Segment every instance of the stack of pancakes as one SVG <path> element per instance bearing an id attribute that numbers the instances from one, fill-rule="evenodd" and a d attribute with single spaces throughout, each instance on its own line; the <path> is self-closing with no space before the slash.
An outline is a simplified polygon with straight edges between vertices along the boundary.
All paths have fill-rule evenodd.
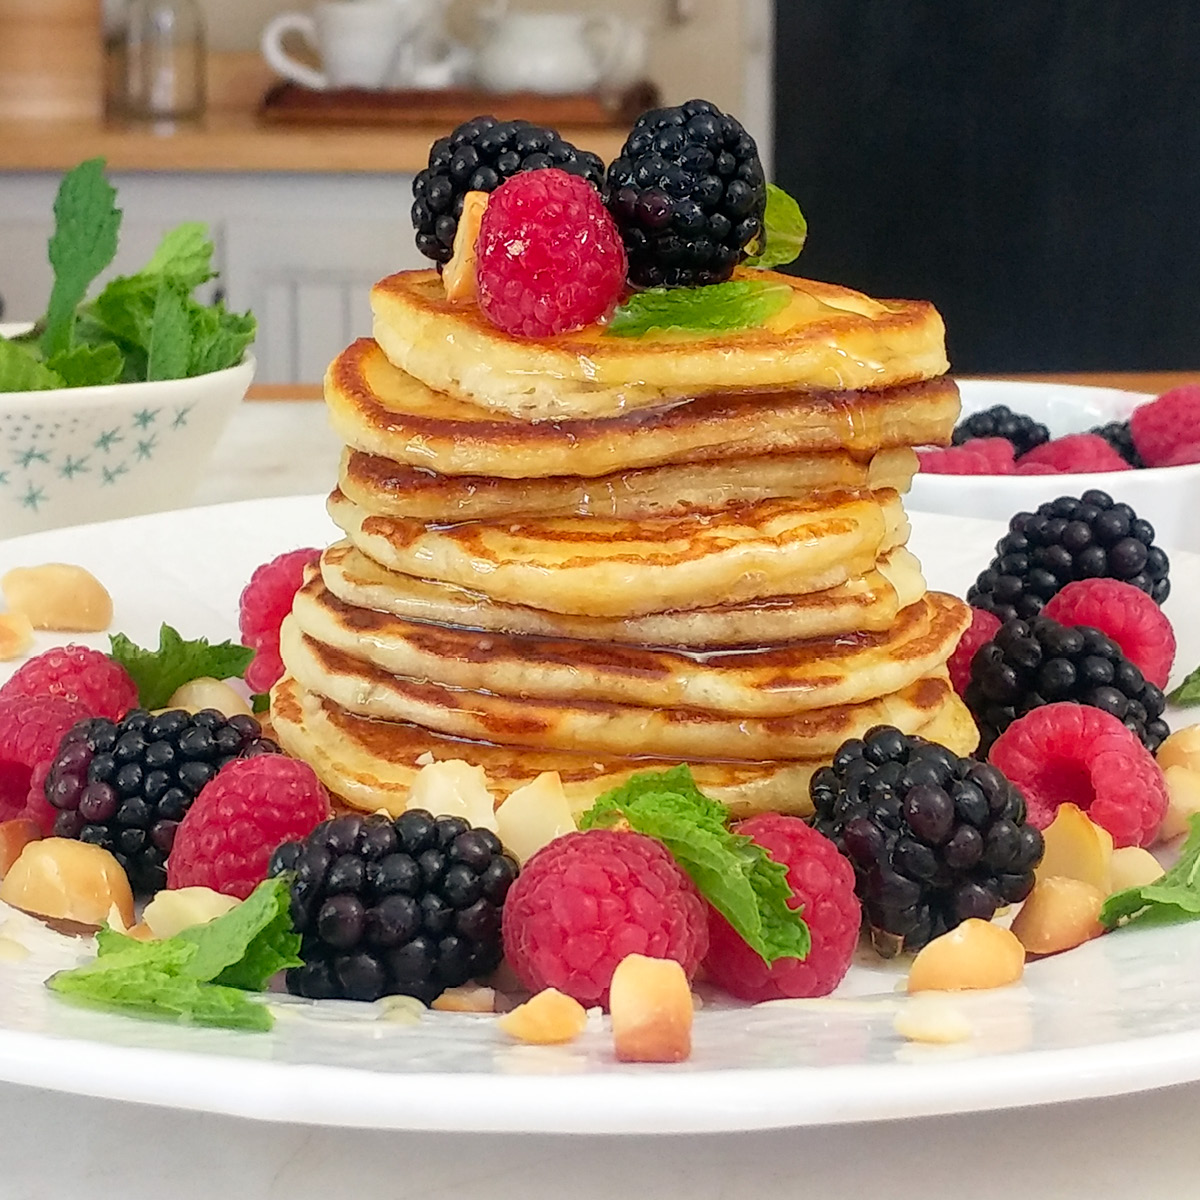
<path id="1" fill-rule="evenodd" d="M 543 341 L 514 338 L 492 327 L 473 305 L 449 304 L 435 271 L 393 275 L 374 288 L 375 339 L 356 342 L 331 365 L 325 386 L 332 422 L 346 447 L 328 511 L 347 537 L 328 549 L 295 600 L 280 643 L 288 673 L 272 693 L 272 722 L 287 751 L 309 760 L 334 794 L 356 808 L 402 811 L 415 773 L 431 760 L 460 759 L 483 767 L 498 798 L 547 771 L 557 771 L 576 810 L 633 772 L 688 762 L 702 788 L 737 811 L 809 811 L 807 779 L 847 739 L 885 722 L 967 753 L 976 743 L 976 728 L 948 682 L 945 663 L 970 619 L 961 601 L 926 591 L 919 565 L 905 547 L 909 530 L 900 499 L 917 465 L 912 446 L 947 441 L 958 413 L 958 391 L 946 377 L 943 324 L 930 304 L 879 301 L 830 285 L 755 272 L 792 289 L 792 301 L 763 328 L 701 335 L 676 332 L 620 339 L 593 328 Z"/>

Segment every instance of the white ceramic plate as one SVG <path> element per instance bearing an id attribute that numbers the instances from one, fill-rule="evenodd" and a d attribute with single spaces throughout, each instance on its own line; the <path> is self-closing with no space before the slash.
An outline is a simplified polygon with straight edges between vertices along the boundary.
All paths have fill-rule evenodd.
<path id="1" fill-rule="evenodd" d="M 1178 467 L 1091 474 L 1028 476 L 989 476 L 917 475 L 905 504 L 911 510 L 1007 520 L 1019 510 L 1032 511 L 1041 503 L 1063 495 L 1077 495 L 1090 488 L 1099 488 L 1131 506 L 1154 525 L 1161 544 L 1200 552 L 1200 524 L 1193 516 L 1200 508 L 1200 463 Z M 1100 424 L 1127 419 L 1133 408 L 1153 397 L 1123 390 L 1055 384 L 996 380 L 968 380 L 959 382 L 964 415 L 1002 403 L 1047 425 L 1053 437 L 1085 431 Z"/>
<path id="2" fill-rule="evenodd" d="M 0 960 L 0 1080 L 93 1096 L 289 1122 L 391 1129 L 636 1134 L 750 1130 L 983 1110 L 1133 1092 L 1200 1077 L 1200 925 L 1115 933 L 1059 958 L 1032 964 L 1020 986 L 954 1000 L 976 1029 L 971 1042 L 942 1048 L 907 1044 L 893 1030 L 902 970 L 865 957 L 832 999 L 743 1008 L 710 1004 L 697 1015 L 694 1058 L 678 1067 L 622 1066 L 612 1061 L 610 1039 L 597 1020 L 576 1045 L 554 1049 L 509 1044 L 486 1018 L 434 1013 L 409 1026 L 388 1018 L 385 1006 L 272 1000 L 280 1019 L 270 1035 L 187 1029 L 85 1011 L 60 1003 L 41 984 L 48 972 L 75 963 L 88 946 L 49 933 L 30 919 L 10 912 L 1 931 L 34 950 L 20 964 Z M 118 628 L 145 644 L 165 619 L 187 636 L 236 636 L 236 599 L 253 566 L 283 550 L 327 542 L 334 533 L 316 497 L 243 503 L 47 533 L 0 543 L 0 571 L 52 559 L 86 564 L 112 588 Z M 987 560 L 1001 527 L 991 523 L 917 514 L 912 539 L 932 586 L 961 592 Z M 1180 554 L 1173 561 L 1174 595 L 1167 608 L 1178 624 L 1181 672 L 1200 661 L 1200 622 L 1183 618 L 1200 587 L 1200 556 Z"/>

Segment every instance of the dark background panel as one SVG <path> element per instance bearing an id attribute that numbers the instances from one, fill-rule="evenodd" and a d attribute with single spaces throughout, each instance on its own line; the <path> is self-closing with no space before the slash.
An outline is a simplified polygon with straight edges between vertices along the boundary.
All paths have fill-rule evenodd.
<path id="1" fill-rule="evenodd" d="M 946 318 L 952 361 L 959 372 L 1200 368 L 1200 0 L 1014 0 L 988 4 L 930 0 L 777 0 L 775 174 L 800 202 L 810 224 L 809 242 L 795 270 L 885 296 L 930 297 Z"/>

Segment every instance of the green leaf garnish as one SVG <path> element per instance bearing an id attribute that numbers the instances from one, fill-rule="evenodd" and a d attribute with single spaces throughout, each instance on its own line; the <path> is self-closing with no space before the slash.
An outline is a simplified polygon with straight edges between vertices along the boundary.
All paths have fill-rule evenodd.
<path id="1" fill-rule="evenodd" d="M 787 906 L 792 896 L 785 867 L 773 861 L 760 845 L 727 829 L 728 809 L 699 791 L 688 766 L 679 766 L 661 773 L 640 773 L 602 796 L 580 819 L 579 829 L 608 828 L 623 820 L 635 831 L 661 841 L 706 898 L 767 964 L 786 957 L 805 958 L 810 950 L 810 934 L 799 909 Z"/>
<path id="2" fill-rule="evenodd" d="M 209 237 L 206 225 L 200 222 L 185 222 L 167 233 L 144 268 L 139 272 L 139 276 L 156 276 L 166 278 L 189 293 L 201 284 L 216 276 L 212 268 L 213 244 Z"/>
<path id="3" fill-rule="evenodd" d="M 97 345 L 76 344 L 72 349 L 56 354 L 47 360 L 46 366 L 58 374 L 68 387 L 96 386 L 115 383 L 120 379 L 124 366 L 124 358 L 115 343 L 108 342 Z"/>
<path id="4" fill-rule="evenodd" d="M 1100 923 L 1110 929 L 1134 921 L 1149 924 L 1164 924 L 1200 918 L 1200 813 L 1189 819 L 1189 834 L 1175 865 L 1155 882 L 1123 890 L 1108 897 L 1099 914 Z"/>
<path id="5" fill-rule="evenodd" d="M 801 253 L 807 237 L 807 223 L 796 201 L 787 192 L 775 185 L 768 182 L 766 208 L 762 232 L 757 252 L 745 260 L 744 265 L 762 269 L 769 269 L 792 263 Z"/>
<path id="6" fill-rule="evenodd" d="M 715 332 L 760 326 L 785 308 L 793 296 L 788 285 L 757 280 L 732 280 L 723 283 L 691 288 L 655 288 L 636 293 L 614 311 L 606 330 L 606 336 L 637 337 L 653 331 Z"/>
<path id="7" fill-rule="evenodd" d="M 63 378 L 44 364 L 24 346 L 0 336 L 0 393 L 48 390 L 66 386 Z"/>
<path id="8" fill-rule="evenodd" d="M 116 193 L 104 176 L 104 159 L 96 158 L 83 162 L 63 177 L 54 205 L 55 228 L 48 245 L 49 260 L 54 271 L 54 279 L 40 347 L 47 358 L 71 349 L 77 308 L 84 298 L 90 285 L 115 258 L 122 213 L 114 204 Z"/>
<path id="9" fill-rule="evenodd" d="M 252 712 L 257 714 L 267 712 L 270 707 L 270 697 L 269 693 L 253 693 L 250 698 Z"/>
<path id="10" fill-rule="evenodd" d="M 186 306 L 186 297 L 164 277 L 159 283 L 151 320 L 151 329 L 147 352 L 146 379 L 152 381 L 185 378 L 191 354 L 191 329 Z"/>
<path id="11" fill-rule="evenodd" d="M 268 1030 L 274 1022 L 270 1010 L 249 998 L 246 991 L 260 991 L 276 971 L 299 964 L 300 937 L 291 927 L 289 912 L 289 883 L 284 877 L 263 881 L 246 901 L 209 923 L 186 929 L 168 940 L 142 942 L 105 929 L 98 936 L 98 958 L 84 966 L 53 975 L 46 984 L 66 999 L 90 1007 L 137 1016 L 235 1029 Z"/>
<path id="12" fill-rule="evenodd" d="M 1190 706 L 1200 704 L 1200 666 L 1189 674 L 1167 697 L 1170 703 L 1180 706 Z"/>
<path id="13" fill-rule="evenodd" d="M 140 706 L 149 709 L 162 708 L 177 688 L 194 679 L 207 676 L 219 679 L 241 678 L 253 657 L 255 651 L 229 641 L 213 645 L 206 639 L 185 640 L 170 625 L 162 624 L 160 631 L 158 649 L 152 650 L 139 647 L 123 634 L 110 635 L 110 656 L 128 671 L 137 686 Z"/>

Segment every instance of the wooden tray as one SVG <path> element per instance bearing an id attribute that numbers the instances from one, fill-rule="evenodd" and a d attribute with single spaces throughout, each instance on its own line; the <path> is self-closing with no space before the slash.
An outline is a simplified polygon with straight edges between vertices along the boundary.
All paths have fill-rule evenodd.
<path id="1" fill-rule="evenodd" d="M 441 126 L 450 128 L 485 112 L 502 119 L 521 119 L 552 127 L 629 125 L 641 113 L 660 104 L 658 87 L 648 82 L 636 84 L 611 99 L 587 93 L 555 96 L 529 92 L 501 94 L 471 89 L 369 91 L 356 89 L 317 91 L 289 82 L 279 82 L 266 93 L 259 108 L 259 120 L 274 125 L 318 126 L 356 125 L 361 126 Z"/>

